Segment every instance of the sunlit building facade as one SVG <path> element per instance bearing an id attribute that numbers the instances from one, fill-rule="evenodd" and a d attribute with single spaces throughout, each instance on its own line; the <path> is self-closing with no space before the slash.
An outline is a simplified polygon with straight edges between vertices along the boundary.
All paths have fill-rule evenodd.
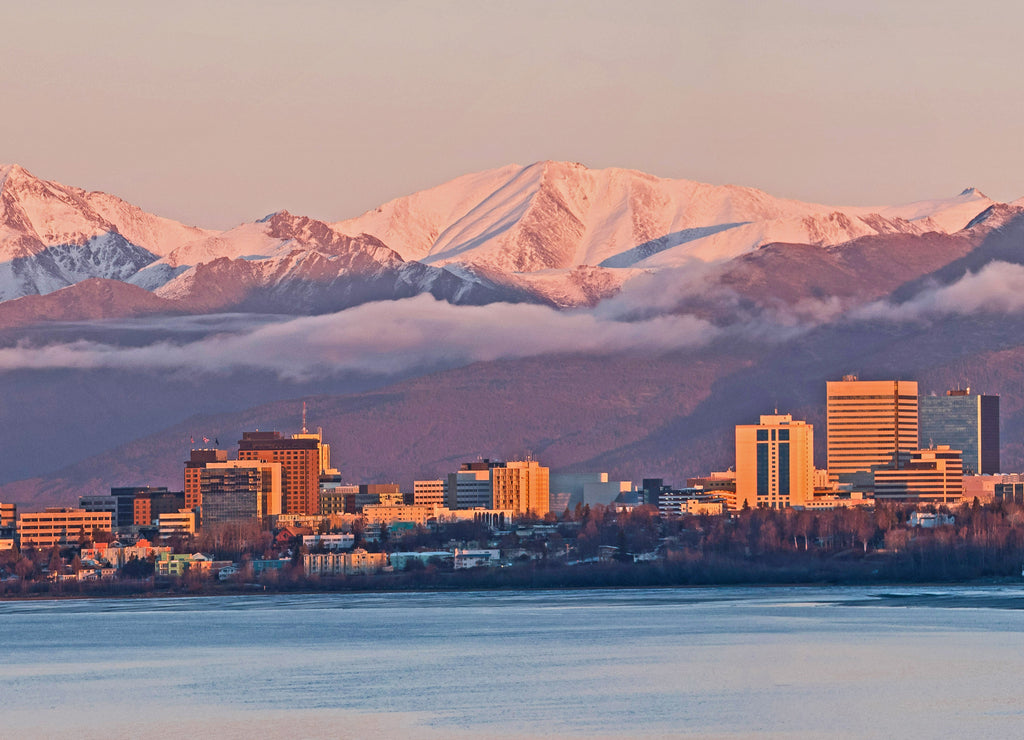
<path id="1" fill-rule="evenodd" d="M 831 481 L 870 487 L 872 479 L 871 470 L 882 467 L 901 467 L 918 447 L 918 384 L 913 381 L 888 380 L 884 381 L 860 381 L 854 376 L 845 376 L 843 381 L 827 381 L 827 467 Z"/>
<path id="2" fill-rule="evenodd" d="M 735 450 L 736 454 L 735 493 L 739 507 L 780 509 L 792 506 L 803 506 L 806 500 L 812 499 L 814 491 L 813 440 L 813 425 L 792 418 L 789 414 L 761 415 L 759 425 L 737 425 L 735 432 Z"/>
<path id="3" fill-rule="evenodd" d="M 874 497 L 877 502 L 890 501 L 905 503 L 958 504 L 963 499 L 963 465 L 960 451 L 952 449 L 947 445 L 940 445 L 934 448 L 912 451 L 908 462 L 900 468 L 879 469 L 874 472 Z"/>

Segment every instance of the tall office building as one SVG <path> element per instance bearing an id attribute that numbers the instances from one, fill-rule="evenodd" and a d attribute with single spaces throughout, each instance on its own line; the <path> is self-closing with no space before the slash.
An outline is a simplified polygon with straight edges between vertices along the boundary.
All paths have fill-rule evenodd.
<path id="1" fill-rule="evenodd" d="M 493 508 L 512 511 L 517 515 L 531 514 L 542 517 L 549 512 L 549 469 L 532 460 L 510 461 L 491 469 L 492 478 Z"/>
<path id="2" fill-rule="evenodd" d="M 190 459 L 184 463 L 184 478 L 183 489 L 185 500 L 185 507 L 194 511 L 199 511 L 202 504 L 201 488 L 200 483 L 201 471 L 209 464 L 227 462 L 227 451 L 217 449 L 193 449 L 190 453 Z"/>
<path id="3" fill-rule="evenodd" d="M 201 471 L 202 509 L 203 526 L 223 522 L 245 519 L 260 519 L 264 514 L 261 492 L 261 473 L 258 467 L 216 467 L 209 466 Z"/>
<path id="4" fill-rule="evenodd" d="M 455 509 L 492 508 L 493 496 L 491 480 L 491 469 L 502 464 L 488 459 L 462 464 L 459 471 L 448 474 L 445 492 L 445 501 L 447 509 Z"/>
<path id="5" fill-rule="evenodd" d="M 462 464 L 458 472 L 449 474 L 445 494 L 445 499 L 448 509 L 464 509 L 477 508 L 511 510 L 517 515 L 535 514 L 542 517 L 550 511 L 549 483 L 550 479 L 549 469 L 532 460 L 502 462 L 486 459 Z"/>
<path id="6" fill-rule="evenodd" d="M 963 390 L 950 390 L 943 396 L 922 396 L 919 400 L 919 436 L 921 446 L 930 448 L 939 445 L 948 445 L 952 448 L 963 450 L 964 475 L 995 474 L 1000 472 L 999 396 L 972 394 L 968 388 Z"/>
<path id="7" fill-rule="evenodd" d="M 860 486 L 870 486 L 873 480 L 871 470 L 881 467 L 902 467 L 909 459 L 910 453 L 918 448 L 918 387 L 915 381 L 861 381 L 849 374 L 840 381 L 828 381 L 827 386 L 827 466 L 831 482 L 850 482 Z"/>
<path id="8" fill-rule="evenodd" d="M 794 421 L 790 414 L 761 415 L 759 425 L 737 425 L 735 431 L 736 466 L 735 481 L 735 495 L 739 507 L 782 509 L 791 506 L 802 506 L 813 497 L 814 486 L 813 447 L 813 426 L 802 421 Z"/>
<path id="9" fill-rule="evenodd" d="M 282 468 L 283 514 L 295 514 L 314 515 L 319 513 L 319 480 L 325 455 L 320 434 L 304 434 L 289 438 L 276 431 L 268 432 L 245 432 L 239 443 L 239 460 L 256 460 L 280 463 Z"/>

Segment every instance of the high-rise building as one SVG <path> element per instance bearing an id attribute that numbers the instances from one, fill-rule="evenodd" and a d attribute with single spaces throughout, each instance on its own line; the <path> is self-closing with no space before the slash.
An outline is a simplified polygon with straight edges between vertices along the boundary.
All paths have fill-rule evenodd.
<path id="1" fill-rule="evenodd" d="M 184 483 L 183 488 L 185 499 L 185 507 L 196 511 L 200 510 L 202 503 L 200 483 L 201 471 L 209 464 L 227 461 L 227 451 L 218 449 L 192 449 L 190 455 L 190 459 L 184 463 Z"/>
<path id="2" fill-rule="evenodd" d="M 462 464 L 459 471 L 448 475 L 445 495 L 447 508 L 454 509 L 492 508 L 493 496 L 491 478 L 491 469 L 503 463 L 486 460 L 477 461 Z"/>
<path id="3" fill-rule="evenodd" d="M 542 517 L 550 511 L 549 483 L 549 469 L 532 460 L 500 462 L 485 460 L 462 464 L 458 472 L 449 474 L 446 490 L 446 502 L 449 509 L 483 508 L 511 511 L 520 516 L 530 513 Z"/>
<path id="4" fill-rule="evenodd" d="M 512 511 L 517 515 L 531 514 L 542 517 L 549 512 L 549 469 L 532 460 L 510 461 L 491 469 L 493 497 L 492 508 Z"/>
<path id="5" fill-rule="evenodd" d="M 264 515 L 261 491 L 261 474 L 258 467 L 217 467 L 209 466 L 201 471 L 202 511 L 202 521 L 204 527 L 217 523 L 245 519 L 260 519 Z"/>
<path id="6" fill-rule="evenodd" d="M 910 503 L 954 504 L 961 502 L 963 495 L 963 465 L 960 451 L 952 449 L 947 445 L 940 445 L 935 448 L 911 451 L 910 460 L 900 468 L 877 469 L 874 474 L 874 495 L 876 502 L 887 501 Z"/>
<path id="7" fill-rule="evenodd" d="M 277 431 L 267 432 L 245 432 L 239 443 L 239 460 L 257 460 L 280 463 L 282 468 L 283 513 L 312 515 L 319 514 L 319 479 L 325 454 L 319 434 L 305 434 L 287 438 Z"/>
<path id="8" fill-rule="evenodd" d="M 165 514 L 176 513 L 185 506 L 184 492 L 170 492 L 165 490 L 161 491 L 153 491 L 141 493 L 135 496 L 133 503 L 133 521 L 135 526 L 149 527 L 153 525 L 160 515 Z"/>
<path id="9" fill-rule="evenodd" d="M 802 421 L 794 421 L 789 414 L 761 415 L 759 425 L 737 425 L 735 431 L 736 460 L 735 493 L 739 507 L 782 509 L 791 506 L 803 506 L 806 501 L 812 499 L 814 490 L 813 443 L 813 426 Z"/>
<path id="10" fill-rule="evenodd" d="M 964 475 L 995 474 L 1000 472 L 999 396 L 973 394 L 967 389 L 950 390 L 943 396 L 920 396 L 919 401 L 919 439 L 922 446 L 948 445 L 954 449 L 963 450 Z"/>
<path id="11" fill-rule="evenodd" d="M 918 387 L 916 382 L 895 380 L 879 381 L 861 381 L 849 374 L 840 381 L 828 381 L 827 386 L 827 464 L 830 480 L 869 487 L 872 481 L 871 470 L 881 467 L 902 467 L 909 459 L 910 453 L 918 448 Z"/>

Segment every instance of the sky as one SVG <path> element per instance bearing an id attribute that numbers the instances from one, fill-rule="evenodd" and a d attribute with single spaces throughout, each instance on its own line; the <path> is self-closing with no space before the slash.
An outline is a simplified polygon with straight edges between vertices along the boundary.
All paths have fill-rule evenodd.
<path id="1" fill-rule="evenodd" d="M 1024 3 L 930 0 L 855 3 L 806 0 L 752 2 L 450 1 L 418 2 L 98 2 L 86 3 L 0 3 L 0 162 L 21 164 L 40 177 L 117 195 L 149 211 L 195 225 L 222 229 L 282 209 L 330 221 L 349 219 L 384 202 L 474 171 L 547 159 L 578 161 L 592 167 L 628 167 L 664 177 L 757 187 L 779 196 L 839 205 L 880 205 L 949 196 L 973 185 L 998 201 L 1024 197 L 1024 99 L 1022 88 Z"/>

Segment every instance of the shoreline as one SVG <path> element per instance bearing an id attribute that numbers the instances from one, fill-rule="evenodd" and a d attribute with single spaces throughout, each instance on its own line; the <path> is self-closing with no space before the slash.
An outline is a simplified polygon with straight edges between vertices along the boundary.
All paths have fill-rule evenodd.
<path id="1" fill-rule="evenodd" d="M 822 581 L 793 581 L 716 583 L 696 584 L 604 585 L 522 586 L 440 586 L 431 588 L 426 586 L 383 588 L 343 587 L 299 588 L 223 588 L 208 592 L 202 591 L 141 590 L 122 594 L 96 592 L 0 595 L 0 603 L 59 601 L 179 599 L 214 598 L 241 596 L 273 596 L 277 595 L 308 596 L 330 594 L 374 595 L 379 594 L 501 593 L 528 592 L 628 591 L 633 590 L 762 589 L 818 589 L 823 590 L 849 588 L 985 588 L 1019 585 L 1024 597 L 1024 579 L 1012 577 L 986 577 L 964 581 L 910 580 L 852 580 L 848 582 Z M 920 599 L 920 596 L 888 595 L 894 599 Z"/>

